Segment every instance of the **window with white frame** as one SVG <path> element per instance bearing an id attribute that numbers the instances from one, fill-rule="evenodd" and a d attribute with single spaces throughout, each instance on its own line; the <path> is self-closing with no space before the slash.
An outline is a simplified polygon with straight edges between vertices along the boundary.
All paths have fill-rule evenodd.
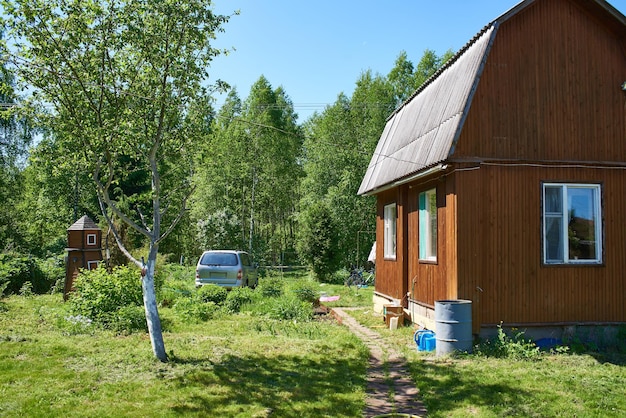
<path id="1" fill-rule="evenodd" d="M 425 192 L 419 193 L 419 259 L 426 261 L 436 261 L 437 255 L 437 210 L 436 189 L 432 189 Z"/>
<path id="2" fill-rule="evenodd" d="M 96 241 L 97 235 L 95 234 L 87 234 L 87 245 L 96 245 Z"/>
<path id="3" fill-rule="evenodd" d="M 386 258 L 395 259 L 396 255 L 396 233 L 397 213 L 396 204 L 395 203 L 384 206 L 384 257 Z"/>
<path id="4" fill-rule="evenodd" d="M 93 261 L 89 261 L 87 262 L 87 266 L 88 270 L 93 270 L 98 268 L 100 261 L 94 260 Z"/>
<path id="5" fill-rule="evenodd" d="M 602 262 L 602 225 L 601 202 L 601 185 L 587 184 L 543 183 L 543 240 L 544 264 L 597 264 Z"/>

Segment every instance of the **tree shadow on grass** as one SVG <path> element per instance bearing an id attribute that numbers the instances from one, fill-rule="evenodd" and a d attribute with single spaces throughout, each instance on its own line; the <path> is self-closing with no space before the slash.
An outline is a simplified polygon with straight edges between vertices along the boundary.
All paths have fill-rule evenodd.
<path id="1" fill-rule="evenodd" d="M 452 364 L 424 361 L 414 361 L 409 364 L 410 371 L 429 412 L 436 416 L 448 416 L 461 413 L 462 407 L 471 410 L 475 408 L 485 407 L 501 416 L 522 416 L 535 415 L 533 411 L 529 411 L 526 401 L 533 395 L 529 392 L 521 389 L 514 384 L 481 382 L 478 376 L 459 373 Z"/>
<path id="2" fill-rule="evenodd" d="M 363 363 L 356 360 L 331 359 L 319 362 L 297 356 L 274 356 L 270 357 L 226 355 L 218 363 L 205 359 L 172 359 L 178 365 L 193 365 L 175 380 L 175 384 L 188 392 L 190 396 L 172 408 L 177 413 L 182 415 L 195 414 L 207 416 L 231 416 L 238 413 L 244 416 L 317 417 L 322 416 L 345 417 L 361 416 L 363 407 L 362 396 L 353 396 L 354 392 L 362 391 L 365 385 L 365 371 Z"/>

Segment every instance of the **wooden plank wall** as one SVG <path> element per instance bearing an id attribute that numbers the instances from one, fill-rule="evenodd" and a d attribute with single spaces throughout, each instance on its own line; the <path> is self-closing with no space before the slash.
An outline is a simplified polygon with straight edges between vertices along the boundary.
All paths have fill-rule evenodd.
<path id="1" fill-rule="evenodd" d="M 497 325 L 500 321 L 517 323 L 626 321 L 626 309 L 624 305 L 626 264 L 626 171 L 618 167 L 626 164 L 626 94 L 620 88 L 626 77 L 626 31 L 613 21 L 605 27 L 607 16 L 589 11 L 581 2 L 562 0 L 545 0 L 534 3 L 505 22 L 500 26 L 452 159 L 458 163 L 465 161 L 485 162 L 477 171 L 460 171 L 455 174 L 457 191 L 458 297 L 474 300 L 475 320 Z M 603 186 L 605 264 L 601 266 L 542 266 L 541 181 L 566 182 L 600 182 Z"/>
<path id="2" fill-rule="evenodd" d="M 458 195 L 458 229 L 459 297 L 480 301 L 475 308 L 483 324 L 559 322 L 601 322 L 626 321 L 626 305 L 623 298 L 626 293 L 626 228 L 624 224 L 626 217 L 626 171 L 621 169 L 597 168 L 547 168 L 491 165 L 482 167 L 478 170 L 457 173 Z M 543 181 L 572 181 L 602 184 L 604 247 L 604 264 L 599 266 L 550 266 L 542 264 L 542 225 L 541 198 Z"/>
<path id="3" fill-rule="evenodd" d="M 576 2 L 567 0 L 544 0 L 533 4 L 503 23 L 500 27 L 489 55 L 453 158 L 486 158 L 565 161 L 624 161 L 626 157 L 625 93 L 620 88 L 626 80 L 626 40 L 623 34 L 607 29 L 596 16 L 591 15 Z"/>
<path id="4" fill-rule="evenodd" d="M 412 299 L 423 305 L 434 309 L 434 304 L 436 300 L 457 298 L 456 273 L 456 225 L 455 221 L 456 203 L 456 196 L 453 189 L 453 182 L 445 174 L 432 180 L 415 183 L 408 186 L 408 230 L 406 238 L 408 265 L 407 271 L 408 287 Z M 437 248 L 437 262 L 419 261 L 419 194 L 433 188 L 437 189 L 437 221 L 438 225 Z"/>
<path id="5" fill-rule="evenodd" d="M 376 255 L 376 283 L 375 287 L 376 291 L 390 297 L 400 300 L 406 295 L 407 283 L 404 278 L 406 274 L 406 246 L 403 238 L 406 234 L 406 189 L 397 188 L 377 195 L 377 204 L 376 239 L 377 240 Z M 392 203 L 396 203 L 397 209 L 397 227 L 396 234 L 397 238 L 396 259 L 384 259 L 384 206 Z"/>

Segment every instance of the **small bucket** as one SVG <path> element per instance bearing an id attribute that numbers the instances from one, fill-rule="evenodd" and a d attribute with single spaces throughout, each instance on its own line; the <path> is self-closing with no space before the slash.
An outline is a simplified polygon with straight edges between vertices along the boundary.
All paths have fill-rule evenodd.
<path id="1" fill-rule="evenodd" d="M 416 343 L 418 351 L 432 351 L 436 349 L 436 337 L 434 332 L 430 330 L 417 330 L 414 335 L 414 339 Z"/>

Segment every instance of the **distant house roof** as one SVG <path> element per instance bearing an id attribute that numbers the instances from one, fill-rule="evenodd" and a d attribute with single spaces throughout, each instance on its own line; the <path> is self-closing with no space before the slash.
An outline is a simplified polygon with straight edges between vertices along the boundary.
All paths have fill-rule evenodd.
<path id="1" fill-rule="evenodd" d="M 86 215 L 84 215 L 78 220 L 68 228 L 68 231 L 73 230 L 100 230 L 99 226 L 91 219 Z"/>
<path id="2" fill-rule="evenodd" d="M 491 46 L 495 38 L 499 25 L 538 0 L 527 0 L 520 3 L 490 23 L 461 49 L 456 55 L 428 80 L 403 104 L 391 115 L 387 122 L 358 191 L 359 195 L 372 194 L 411 180 L 415 176 L 435 168 L 446 161 L 453 153 L 481 75 Z M 626 23 L 625 16 L 604 0 L 574 0 L 586 8 L 609 14 L 618 20 L 618 26 L 622 26 Z"/>

